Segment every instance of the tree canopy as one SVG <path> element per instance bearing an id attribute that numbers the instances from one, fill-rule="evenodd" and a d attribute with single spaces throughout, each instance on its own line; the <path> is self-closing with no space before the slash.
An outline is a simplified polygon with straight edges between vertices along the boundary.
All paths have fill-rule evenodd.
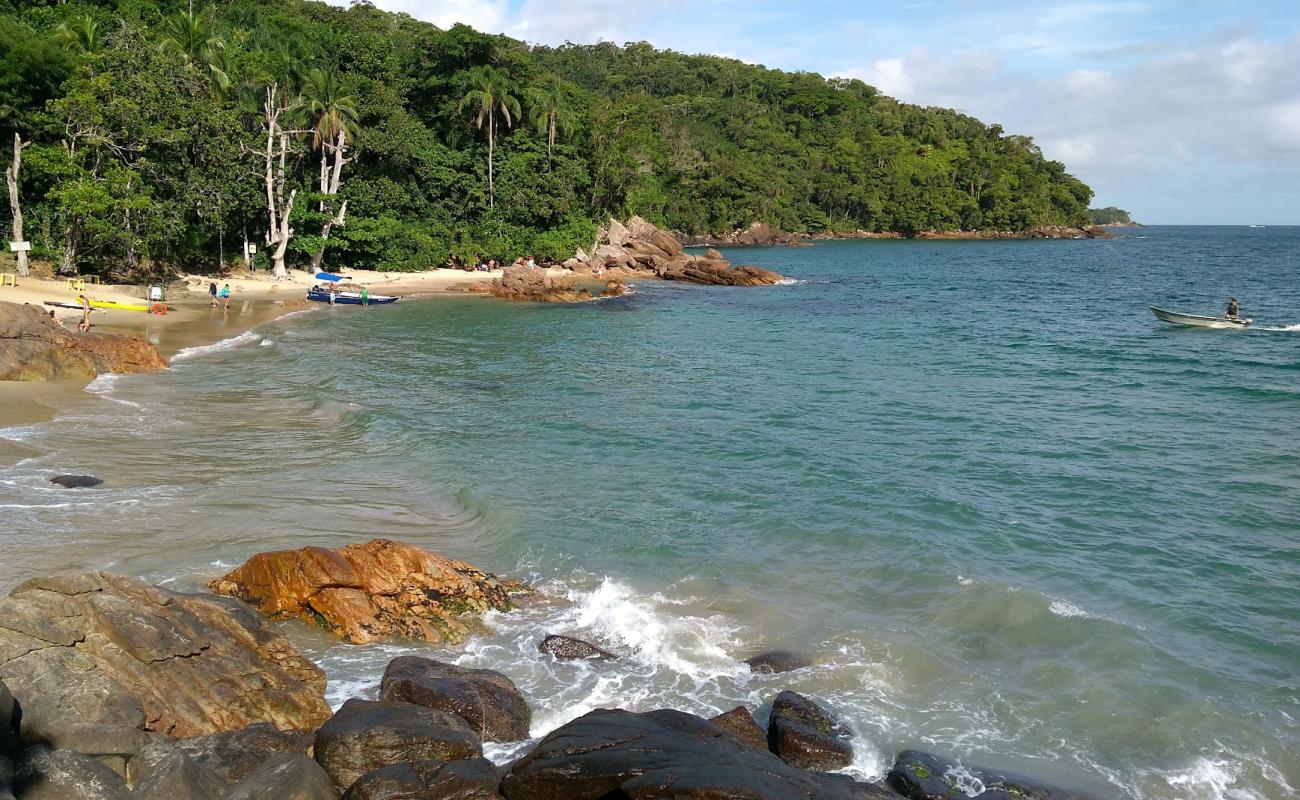
<path id="1" fill-rule="evenodd" d="M 1088 213 L 1090 220 L 1093 224 L 1102 225 L 1132 224 L 1132 220 L 1128 211 L 1115 207 L 1111 206 L 1109 207 L 1094 209 L 1089 209 Z"/>
<path id="2" fill-rule="evenodd" d="M 298 194 L 291 210 L 289 264 L 409 270 L 478 257 L 559 259 L 590 243 L 599 220 L 635 214 L 686 234 L 724 233 L 760 221 L 795 232 L 1000 229 L 1087 222 L 1091 189 L 1042 154 L 1033 141 L 955 111 L 903 104 L 858 81 L 779 71 L 720 57 L 685 55 L 644 44 L 536 46 L 458 25 L 446 30 L 357 1 L 346 9 L 307 0 L 233 0 L 211 5 L 170 0 L 0 0 L 0 141 L 29 140 L 21 174 L 23 210 L 34 254 L 74 271 L 164 273 L 178 269 L 222 269 L 240 257 L 244 240 L 259 246 L 256 262 L 265 266 L 269 199 Z M 281 115 L 269 122 L 266 101 L 271 94 Z"/>

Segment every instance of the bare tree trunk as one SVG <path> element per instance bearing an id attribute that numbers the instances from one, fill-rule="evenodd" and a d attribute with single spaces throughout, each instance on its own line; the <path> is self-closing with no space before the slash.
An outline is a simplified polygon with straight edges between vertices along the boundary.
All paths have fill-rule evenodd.
<path id="1" fill-rule="evenodd" d="M 344 226 L 348 201 L 344 201 L 334 214 L 333 201 L 340 189 L 342 168 L 349 160 L 346 156 L 347 143 L 345 131 L 339 130 L 336 141 L 331 145 L 322 145 L 322 166 L 324 166 L 327 148 L 333 156 L 333 167 L 327 178 L 326 173 L 322 172 L 322 191 L 326 196 L 322 199 L 321 210 L 332 215 L 325 220 L 322 227 L 322 239 L 327 242 L 334 225 Z M 321 268 L 326 247 L 323 243 L 321 249 L 313 256 L 312 263 L 313 273 Z"/>
<path id="2" fill-rule="evenodd" d="M 242 231 L 243 245 L 242 256 L 246 272 L 247 271 L 251 271 L 251 262 L 249 250 L 249 244 L 247 232 L 247 226 L 245 222 Z"/>
<path id="3" fill-rule="evenodd" d="M 65 233 L 65 247 L 58 273 L 65 276 L 76 274 L 76 263 L 77 239 L 79 232 L 78 224 L 74 221 L 69 223 Z"/>
<path id="4" fill-rule="evenodd" d="M 292 232 L 289 226 L 289 222 L 296 196 L 296 190 L 291 190 L 282 214 L 280 218 L 280 227 L 276 232 L 273 242 L 275 249 L 272 255 L 274 274 L 277 278 L 287 277 L 287 271 L 284 264 L 284 257 Z"/>
<path id="5" fill-rule="evenodd" d="M 548 115 L 548 169 L 553 155 L 553 150 L 556 138 L 557 117 L 557 113 L 553 108 Z"/>
<path id="6" fill-rule="evenodd" d="M 490 208 L 494 208 L 494 142 L 495 138 L 494 127 L 494 114 L 489 113 L 489 192 Z"/>
<path id="7" fill-rule="evenodd" d="M 291 191 L 286 202 L 283 197 L 286 156 L 288 148 L 288 135 L 279 125 L 279 118 L 284 109 L 279 102 L 278 84 L 273 83 L 267 87 L 264 109 L 267 136 L 264 177 L 266 186 L 268 221 L 266 244 L 271 251 L 273 274 L 278 279 L 287 278 L 287 270 L 284 263 L 284 256 L 293 231 L 289 225 L 297 190 Z M 246 266 L 248 263 L 248 251 L 246 240 L 244 254 Z M 279 153 L 276 152 L 276 140 L 279 136 Z M 278 171 L 275 165 L 278 157 Z"/>
<path id="8" fill-rule="evenodd" d="M 14 132 L 13 159 L 11 166 L 6 170 L 6 174 L 12 217 L 12 240 L 16 242 L 23 242 L 23 218 L 19 202 L 18 179 L 21 166 L 21 153 L 28 143 L 22 143 L 19 134 Z M 22 277 L 27 277 L 29 272 L 28 254 L 24 249 L 16 252 L 18 274 Z"/>

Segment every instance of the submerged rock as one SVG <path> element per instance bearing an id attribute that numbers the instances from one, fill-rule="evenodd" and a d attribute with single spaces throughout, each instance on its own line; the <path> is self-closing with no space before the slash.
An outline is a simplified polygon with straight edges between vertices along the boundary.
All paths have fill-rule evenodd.
<path id="1" fill-rule="evenodd" d="M 350 699 L 317 731 L 314 751 L 316 760 L 325 770 L 336 785 L 346 789 L 366 773 L 398 763 L 426 760 L 452 761 L 482 756 L 481 742 L 463 720 L 449 713 L 407 703 L 370 701 Z"/>
<path id="2" fill-rule="evenodd" d="M 487 669 L 470 669 L 414 656 L 400 656 L 388 664 L 381 682 L 380 699 L 384 701 L 406 702 L 453 714 L 465 721 L 482 741 L 503 742 L 519 741 L 529 738 L 531 712 L 524 698 L 514 683 L 502 673 Z"/>
<path id="3" fill-rule="evenodd" d="M 128 759 L 148 742 L 147 732 L 177 736 L 193 736 L 240 728 L 263 719 L 285 728 L 313 728 L 330 715 L 323 697 L 325 675 L 268 623 L 242 604 L 214 596 L 166 591 L 137 579 L 98 572 L 64 574 L 28 580 L 0 602 L 0 676 L 22 708 L 21 732 L 25 741 L 46 743 L 52 748 L 99 749 L 100 753 Z"/>
<path id="4" fill-rule="evenodd" d="M 270 617 L 304 617 L 315 621 L 320 627 L 353 643 L 364 644 L 395 636 L 428 641 L 460 642 L 468 638 L 469 628 L 460 618 L 465 613 L 511 609 L 507 588 L 499 579 L 465 562 L 454 561 L 402 543 L 379 539 L 334 549 L 315 547 L 256 554 L 240 567 L 208 585 L 214 592 L 243 599 Z"/>
<path id="5" fill-rule="evenodd" d="M 782 691 L 775 700 L 769 720 L 768 741 L 771 751 L 788 764 L 804 769 L 823 771 L 842 769 L 852 763 L 853 749 L 848 740 L 848 732 L 839 725 L 835 718 L 813 701 L 793 691 Z"/>
<path id="6" fill-rule="evenodd" d="M 597 660 L 618 660 L 617 655 L 580 639 L 562 635 L 551 634 L 545 637 L 538 645 L 539 651 L 551 654 L 555 659 L 564 660 L 590 659 Z"/>
<path id="7" fill-rule="evenodd" d="M 965 766 L 954 760 L 915 750 L 906 750 L 899 754 L 886 779 L 889 786 L 906 797 L 916 800 L 963 800 L 976 794 L 983 800 L 1095 800 L 1092 796 L 1001 771 L 974 766 Z"/>
<path id="8" fill-rule="evenodd" d="M 450 762 L 427 760 L 397 764 L 370 772 L 358 779 L 344 795 L 344 800 L 427 800 L 438 798 L 442 800 L 502 800 L 498 789 L 500 778 L 494 765 L 483 757 Z"/>
<path id="9" fill-rule="evenodd" d="M 765 674 L 782 673 L 810 666 L 811 662 L 799 655 L 790 651 L 776 650 L 761 653 L 745 660 L 752 673 Z"/>
<path id="10" fill-rule="evenodd" d="M 512 765 L 500 788 L 507 800 L 595 800 L 615 797 L 636 800 L 671 797 L 677 800 L 786 800 L 793 798 L 847 800 L 861 796 L 858 786 L 848 776 L 820 775 L 790 767 L 768 752 L 759 751 L 726 734 L 711 722 L 690 714 L 666 709 L 636 714 L 621 710 L 595 710 L 549 733 L 535 749 Z"/>
<path id="11" fill-rule="evenodd" d="M 50 482 L 61 486 L 65 488 L 88 488 L 97 486 L 103 484 L 104 480 L 88 475 L 60 475 L 49 478 Z"/>
<path id="12" fill-rule="evenodd" d="M 157 348 L 144 340 L 113 333 L 80 333 L 68 330 L 57 323 L 40 307 L 0 301 L 0 380 L 33 381 L 91 378 L 104 373 L 153 371 L 168 366 Z"/>

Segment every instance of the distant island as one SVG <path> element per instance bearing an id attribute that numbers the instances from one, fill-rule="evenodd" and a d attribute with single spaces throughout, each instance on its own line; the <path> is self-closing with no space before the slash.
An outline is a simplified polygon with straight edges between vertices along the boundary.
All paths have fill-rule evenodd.
<path id="1" fill-rule="evenodd" d="M 457 25 L 446 30 L 357 1 L 344 8 L 317 2 L 164 3 L 159 0 L 111 0 L 101 3 L 0 5 L 0 150 L 0 161 L 10 172 L 8 202 L 0 206 L 0 235 L 31 242 L 16 266 L 25 272 L 29 256 L 44 274 L 96 274 L 137 283 L 185 271 L 221 273 L 236 267 L 408 271 L 533 256 L 539 263 L 559 262 L 591 245 L 604 222 L 636 215 L 681 237 L 724 237 L 759 223 L 803 236 L 1009 232 L 1087 225 L 1092 189 L 1043 154 L 1033 140 L 950 109 L 903 104 L 859 80 L 778 71 L 728 58 L 680 54 L 643 43 L 539 46 Z"/>
<path id="2" fill-rule="evenodd" d="M 1142 225 L 1132 220 L 1129 212 L 1113 206 L 1102 208 L 1089 208 L 1088 213 L 1092 224 L 1104 226 L 1124 226 L 1138 227 Z"/>

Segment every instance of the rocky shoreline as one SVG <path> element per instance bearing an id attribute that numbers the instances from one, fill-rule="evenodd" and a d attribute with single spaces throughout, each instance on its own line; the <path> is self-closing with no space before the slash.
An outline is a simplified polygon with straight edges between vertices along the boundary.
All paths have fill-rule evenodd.
<path id="1" fill-rule="evenodd" d="M 217 800 L 221 798 L 292 798 L 304 800 L 570 800 L 638 799 L 754 800 L 879 798 L 958 799 L 978 784 L 988 800 L 1084 800 L 1083 794 L 916 750 L 901 751 L 882 784 L 860 782 L 842 772 L 854 759 L 851 737 L 832 712 L 813 699 L 788 690 L 773 696 L 765 728 L 743 705 L 708 719 L 676 710 L 591 710 L 548 733 L 511 763 L 497 765 L 484 758 L 484 742 L 528 742 L 532 709 L 508 675 L 410 655 L 392 659 L 383 672 L 377 699 L 350 698 L 332 713 L 324 699 L 325 675 L 263 617 L 299 617 L 348 641 L 376 641 L 396 635 L 450 643 L 477 624 L 477 611 L 511 608 L 509 597 L 529 591 L 474 567 L 396 542 L 377 540 L 336 549 L 313 548 L 256 555 L 211 586 L 253 604 L 213 594 L 176 592 L 101 571 L 29 579 L 0 601 L 0 800 Z M 589 659 L 594 668 L 618 655 L 558 633 L 539 642 L 538 659 Z M 753 672 L 777 673 L 803 669 L 807 661 L 779 650 L 748 659 Z"/>

